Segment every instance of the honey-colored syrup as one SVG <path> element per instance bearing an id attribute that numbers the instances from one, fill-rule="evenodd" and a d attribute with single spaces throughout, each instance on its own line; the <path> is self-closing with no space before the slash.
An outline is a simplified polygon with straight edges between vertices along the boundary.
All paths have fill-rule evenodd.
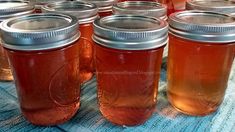
<path id="1" fill-rule="evenodd" d="M 223 44 L 203 43 L 182 39 L 178 37 L 174 36 L 170 34 L 169 46 L 168 63 L 168 73 L 167 71 L 168 79 L 168 87 L 167 92 L 170 103 L 177 109 L 184 113 L 191 115 L 206 115 L 215 111 L 216 111 L 219 106 L 223 100 L 227 84 L 230 71 L 234 57 L 234 44 Z"/>

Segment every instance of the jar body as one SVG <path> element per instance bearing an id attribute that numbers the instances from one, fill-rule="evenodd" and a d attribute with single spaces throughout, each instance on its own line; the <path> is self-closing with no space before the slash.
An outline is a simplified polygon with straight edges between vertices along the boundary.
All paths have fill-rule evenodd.
<path id="1" fill-rule="evenodd" d="M 160 74 L 160 68 L 162 59 L 162 55 L 164 46 L 155 49 L 147 50 L 120 50 L 108 48 L 95 44 L 96 60 L 98 91 L 98 97 L 101 114 L 114 124 L 131 126 L 134 125 L 138 125 L 143 123 L 151 116 L 155 109 L 157 100 L 158 86 L 158 82 Z"/>
<path id="2" fill-rule="evenodd" d="M 93 28 L 92 23 L 89 23 L 85 24 L 80 24 L 80 25 L 79 29 L 81 33 L 80 42 L 80 52 L 79 54 L 80 58 L 79 58 L 81 63 L 79 63 L 80 71 L 80 79 L 81 83 L 83 83 L 91 79 L 95 70 L 94 61 L 94 46 L 92 38 L 93 30 Z"/>
<path id="3" fill-rule="evenodd" d="M 11 68 L 10 68 L 8 60 L 7 55 L 5 52 L 4 48 L 0 45 L 0 80 L 3 81 L 11 81 L 13 80 L 13 76 L 11 70 Z"/>
<path id="4" fill-rule="evenodd" d="M 234 53 L 235 43 L 216 44 L 210 43 L 205 43 L 187 40 L 178 37 L 171 34 L 169 36 L 170 40 L 169 41 L 168 68 L 168 72 L 167 74 L 168 82 L 167 94 L 170 102 L 175 108 L 182 112 L 186 114 L 193 115 L 206 115 L 215 111 L 216 111 L 219 106 L 223 100 L 233 60 L 234 60 Z"/>
<path id="5" fill-rule="evenodd" d="M 14 75 L 15 82 L 19 100 L 22 112 L 26 119 L 32 123 L 38 125 L 53 125 L 62 123 L 70 119 L 76 112 L 79 108 L 80 102 L 79 103 L 80 93 L 79 70 L 79 46 L 78 42 L 74 42 L 74 44 L 61 48 L 48 50 L 34 51 L 24 51 L 12 50 L 8 49 L 6 50 L 9 57 L 10 62 Z"/>

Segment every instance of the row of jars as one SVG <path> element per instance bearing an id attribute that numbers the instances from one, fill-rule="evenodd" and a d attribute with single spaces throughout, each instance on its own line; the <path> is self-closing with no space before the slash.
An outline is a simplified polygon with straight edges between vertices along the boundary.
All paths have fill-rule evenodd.
<path id="1" fill-rule="evenodd" d="M 167 92 L 170 103 L 178 110 L 186 114 L 193 115 L 206 115 L 216 111 L 223 100 L 228 80 L 235 54 L 235 18 L 229 15 L 214 12 L 196 11 L 183 11 L 170 15 L 167 22 L 163 19 L 166 19 L 166 7 L 156 2 L 129 2 L 117 3 L 113 9 L 120 15 L 114 15 L 98 18 L 98 9 L 96 5 L 89 3 L 77 2 L 60 2 L 50 3 L 42 6 L 42 12 L 47 12 L 43 14 L 32 14 L 34 11 L 34 7 L 26 1 L 7 1 L 3 5 L 9 5 L 9 9 L 2 10 L 5 14 L 1 15 L 1 20 L 5 20 L 1 24 L 2 51 L 1 58 L 1 66 L 7 66 L 6 58 L 8 57 L 14 77 L 22 113 L 31 123 L 38 125 L 53 125 L 65 122 L 71 118 L 80 107 L 80 84 L 89 80 L 95 71 L 97 77 L 98 97 L 99 107 L 101 112 L 105 118 L 115 124 L 122 125 L 138 125 L 144 123 L 152 114 L 155 110 L 157 101 L 158 85 L 161 64 L 164 48 L 169 43 L 167 76 L 168 82 Z M 119 13 L 125 9 L 119 9 L 117 5 L 127 7 L 130 5 L 128 9 L 134 8 L 132 13 L 142 14 L 146 15 L 130 15 L 131 11 L 127 13 Z M 10 69 L 2 68 L 1 72 L 5 70 L 10 74 Z M 11 76 L 6 75 L 2 75 L 2 80 Z M 141 4 L 141 8 L 135 8 Z M 8 20 L 9 16 L 14 18 Z M 17 7 L 12 8 L 16 3 Z M 169 29 L 169 39 L 168 36 L 168 27 Z M 146 10 L 152 7 L 151 10 Z"/>

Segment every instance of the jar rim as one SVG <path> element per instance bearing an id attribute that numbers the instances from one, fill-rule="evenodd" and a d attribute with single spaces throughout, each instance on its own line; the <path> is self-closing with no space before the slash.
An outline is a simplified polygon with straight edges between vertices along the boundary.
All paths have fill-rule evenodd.
<path id="1" fill-rule="evenodd" d="M 80 32 L 77 31 L 78 27 L 78 21 L 76 17 L 70 15 L 60 14 L 51 14 L 47 13 L 45 14 L 41 13 L 43 14 L 34 14 L 26 15 L 19 17 L 12 18 L 2 22 L 0 26 L 1 30 L 2 37 L 3 43 L 3 47 L 10 49 L 19 50 L 26 50 L 30 51 L 41 50 L 53 49 L 61 47 L 68 45 L 77 40 L 80 36 Z"/>
<path id="2" fill-rule="evenodd" d="M 165 19 L 167 16 L 167 8 L 166 6 L 162 4 L 157 2 L 141 1 L 123 1 L 125 2 L 120 2 L 116 4 L 113 5 L 113 12 L 116 14 L 130 14 L 145 15 L 160 18 Z"/>
<path id="3" fill-rule="evenodd" d="M 96 43 L 110 48 L 128 50 L 138 50 L 153 49 L 159 47 L 160 47 L 166 44 L 168 40 L 168 33 L 167 35 L 168 28 L 168 24 L 163 20 L 152 17 L 133 15 L 113 15 L 107 17 L 101 18 L 94 21 L 94 32 L 93 39 Z"/>
<path id="4" fill-rule="evenodd" d="M 28 1 L 16 0 L 12 0 L 10 1 L 6 0 L 4 1 L 0 1 L 0 4 L 4 4 L 5 5 L 0 8 L 0 21 L 2 21 L 10 18 L 13 17 L 19 16 L 31 13 L 33 12 L 35 8 L 33 3 L 32 3 Z"/>
<path id="5" fill-rule="evenodd" d="M 169 32 L 172 34 L 186 38 L 191 40 L 203 42 L 224 43 L 231 42 L 235 42 L 235 18 L 230 16 L 230 15 L 214 12 L 205 11 L 193 10 L 187 10 L 189 11 L 184 11 L 171 14 L 169 18 Z"/>
<path id="6" fill-rule="evenodd" d="M 112 8 L 113 4 L 114 4 L 118 2 L 118 0 L 74 0 L 76 1 L 80 1 L 88 3 L 92 3 L 96 5 L 98 8 L 102 9 L 103 8 L 104 10 L 105 6 L 107 8 L 111 6 Z"/>
<path id="7" fill-rule="evenodd" d="M 47 13 L 63 13 L 75 16 L 76 17 L 77 17 L 80 24 L 89 23 L 93 22 L 98 16 L 97 13 L 98 13 L 98 9 L 96 5 L 95 4 L 82 2 L 76 1 L 65 1 L 61 2 L 55 2 L 49 3 L 45 5 L 42 6 L 42 12 Z M 67 10 L 65 9 L 71 8 L 74 10 Z"/>
<path id="8" fill-rule="evenodd" d="M 234 13 L 235 11 L 235 2 L 233 1 L 217 0 L 212 0 L 208 1 L 202 0 L 187 0 L 186 3 L 186 9 L 191 10 L 200 10 L 211 11 L 223 13 Z"/>

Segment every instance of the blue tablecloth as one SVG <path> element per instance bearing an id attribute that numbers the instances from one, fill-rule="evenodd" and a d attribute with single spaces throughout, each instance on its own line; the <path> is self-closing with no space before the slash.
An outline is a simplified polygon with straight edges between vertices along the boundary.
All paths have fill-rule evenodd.
<path id="1" fill-rule="evenodd" d="M 165 76 L 166 70 L 165 72 L 164 67 L 161 72 L 161 77 L 158 98 L 157 110 L 153 115 L 147 122 L 142 125 L 134 127 L 118 126 L 112 124 L 105 119 L 101 114 L 98 109 L 96 91 L 96 80 L 95 76 L 91 81 L 83 85 L 82 89 L 81 102 L 81 107 L 75 116 L 69 121 L 61 125 L 50 127 L 43 127 L 35 126 L 26 121 L 20 112 L 19 105 L 17 101 L 15 86 L 13 82 L 0 82 L 0 131 L 41 131 L 39 132 L 56 131 L 72 131 L 83 132 L 98 131 L 117 132 L 121 131 L 128 132 L 135 132 L 152 131 L 156 132 L 160 131 L 173 132 L 177 132 L 182 131 L 189 132 L 193 131 L 198 132 L 208 131 L 215 132 L 235 132 L 235 77 L 231 76 L 229 82 L 224 101 L 221 106 L 216 113 L 203 117 L 198 117 L 188 116 L 180 113 L 175 110 L 168 102 L 166 96 L 166 80 Z M 235 74 L 234 72 L 231 74 Z"/>

